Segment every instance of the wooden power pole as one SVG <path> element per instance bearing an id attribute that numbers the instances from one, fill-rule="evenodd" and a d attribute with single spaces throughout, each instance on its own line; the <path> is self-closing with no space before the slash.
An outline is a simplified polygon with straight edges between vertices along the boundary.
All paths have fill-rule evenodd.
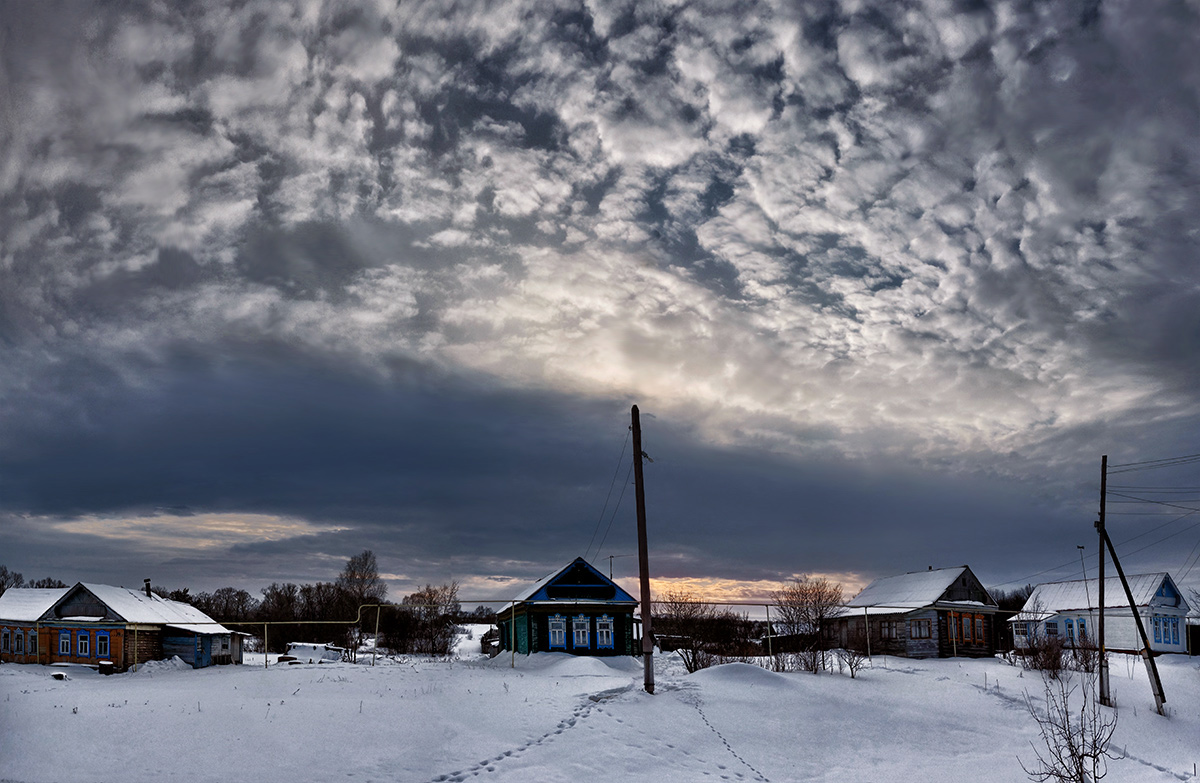
<path id="1" fill-rule="evenodd" d="M 644 674 L 644 688 L 647 693 L 654 693 L 653 649 L 651 621 L 651 598 L 649 577 L 645 503 L 642 459 L 643 457 L 639 412 L 637 405 L 633 405 L 631 412 L 637 524 L 642 630 L 642 643 Z"/>
<path id="2" fill-rule="evenodd" d="M 1100 496 L 1099 517 L 1095 525 L 1098 531 L 1099 541 L 1099 553 L 1098 582 L 1099 590 L 1098 607 L 1099 611 L 1097 624 L 1098 630 L 1099 665 L 1099 700 L 1102 705 L 1112 707 L 1109 685 L 1109 669 L 1105 641 L 1105 542 L 1107 537 L 1105 525 L 1107 464 L 1108 456 L 1103 454 Z"/>

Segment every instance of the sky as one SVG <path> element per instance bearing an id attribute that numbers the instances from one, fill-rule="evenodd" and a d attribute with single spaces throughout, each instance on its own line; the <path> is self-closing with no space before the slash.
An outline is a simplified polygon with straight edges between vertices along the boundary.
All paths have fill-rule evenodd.
<path id="1" fill-rule="evenodd" d="M 1061 579 L 1094 572 L 1102 454 L 1115 466 L 1200 453 L 1200 48 L 1200 8 L 1189 2 L 640 2 L 2 3 L 0 21 L 0 562 L 28 577 L 208 589 L 331 580 L 350 556 L 371 548 L 396 600 L 427 582 L 459 581 L 464 598 L 502 598 L 582 555 L 632 585 L 637 553 L 628 437 L 631 405 L 642 410 L 650 564 L 657 587 L 685 587 L 711 599 L 760 599 L 797 574 L 828 575 L 852 593 L 874 577 L 967 563 L 988 587 Z M 1200 461 L 1112 475 L 1108 525 L 1128 572 L 1168 570 L 1186 585 L 1200 586 Z"/>

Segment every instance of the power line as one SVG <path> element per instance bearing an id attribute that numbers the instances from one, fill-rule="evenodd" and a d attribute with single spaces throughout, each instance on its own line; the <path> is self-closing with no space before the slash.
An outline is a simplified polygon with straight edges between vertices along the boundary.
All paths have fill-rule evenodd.
<path id="1" fill-rule="evenodd" d="M 631 464 L 627 472 L 627 476 L 617 502 L 615 506 L 607 527 L 599 545 L 597 547 L 597 554 L 601 551 L 611 529 L 613 521 L 619 509 L 621 501 L 630 483 L 630 476 L 633 471 L 633 465 L 631 460 Z"/>
<path id="2" fill-rule="evenodd" d="M 622 448 L 610 485 L 605 501 L 587 548 L 585 549 L 584 558 L 586 560 L 597 533 L 603 521 L 615 482 L 619 473 L 619 469 L 623 461 L 624 454 L 628 445 L 631 433 L 627 430 L 625 439 Z"/>
<path id="3" fill-rule="evenodd" d="M 1192 454 L 1144 461 L 1119 464 L 1110 464 L 1108 468 L 1129 468 L 1137 466 L 1152 466 L 1144 469 L 1152 469 L 1156 467 L 1163 467 L 1175 464 L 1185 464 L 1196 461 L 1200 461 L 1200 454 Z"/>

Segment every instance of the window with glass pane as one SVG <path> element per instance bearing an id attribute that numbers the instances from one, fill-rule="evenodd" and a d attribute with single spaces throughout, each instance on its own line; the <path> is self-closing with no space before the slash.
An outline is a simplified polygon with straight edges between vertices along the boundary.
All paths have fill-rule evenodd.
<path id="1" fill-rule="evenodd" d="M 110 649 L 109 634 L 98 634 L 96 642 L 96 652 L 97 656 L 107 658 L 110 653 Z"/>
<path id="2" fill-rule="evenodd" d="M 597 620 L 597 646 L 600 648 L 613 648 L 613 621 L 611 617 L 604 615 Z"/>
<path id="3" fill-rule="evenodd" d="M 549 619 L 549 642 L 551 648 L 565 648 L 566 620 L 564 617 L 555 615 Z"/>
<path id="4" fill-rule="evenodd" d="M 67 631 L 60 634 L 59 645 L 59 655 L 70 655 L 71 651 L 71 642 L 70 635 Z"/>
<path id="5" fill-rule="evenodd" d="M 977 616 L 975 620 L 975 637 L 977 642 L 983 642 L 984 638 L 983 625 L 983 618 Z"/>
<path id="6" fill-rule="evenodd" d="M 581 615 L 573 619 L 573 646 L 576 648 L 586 648 L 590 646 L 589 629 L 589 621 L 587 617 Z"/>
<path id="7" fill-rule="evenodd" d="M 90 637 L 85 633 L 79 633 L 77 640 L 77 654 L 82 657 L 86 657 L 90 655 Z"/>
<path id="8" fill-rule="evenodd" d="M 14 647 L 14 654 L 24 654 L 24 634 L 18 630 L 14 635 L 13 639 Z"/>

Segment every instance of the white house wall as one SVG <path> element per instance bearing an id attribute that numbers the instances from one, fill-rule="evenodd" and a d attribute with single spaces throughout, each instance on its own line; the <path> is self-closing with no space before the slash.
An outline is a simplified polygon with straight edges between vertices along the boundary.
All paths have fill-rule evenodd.
<path id="1" fill-rule="evenodd" d="M 1187 653 L 1185 614 L 1171 608 L 1155 608 L 1151 610 L 1144 609 L 1139 612 L 1153 651 Z M 1140 650 L 1142 646 L 1140 635 L 1128 608 L 1105 610 L 1105 647 L 1111 650 Z M 1079 618 L 1085 619 L 1089 637 L 1096 642 L 1098 631 L 1098 610 L 1087 612 L 1063 612 L 1046 619 L 1058 624 L 1059 638 L 1066 640 L 1065 619 L 1071 619 L 1077 630 Z M 1179 640 L 1178 644 L 1167 642 L 1155 642 L 1152 615 L 1174 618 L 1178 618 Z M 1016 648 L 1027 647 L 1026 637 L 1013 635 Z M 1045 622 L 1037 622 L 1037 633 L 1044 635 Z M 1014 621 L 1023 622 L 1019 615 Z"/>

